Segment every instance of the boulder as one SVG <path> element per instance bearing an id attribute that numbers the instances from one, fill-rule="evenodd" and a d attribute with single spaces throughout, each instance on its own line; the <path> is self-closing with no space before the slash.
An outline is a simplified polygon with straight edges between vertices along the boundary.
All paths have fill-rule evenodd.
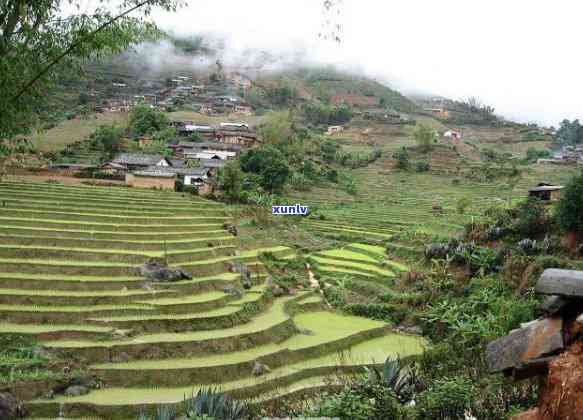
<path id="1" fill-rule="evenodd" d="M 188 272 L 179 267 L 178 267 L 174 270 L 176 274 L 180 276 L 181 279 L 192 280 L 192 275 Z"/>
<path id="2" fill-rule="evenodd" d="M 556 295 L 552 295 L 546 297 L 544 301 L 538 306 L 540 310 L 547 315 L 551 316 L 556 314 L 560 312 L 568 306 L 569 300 L 561 296 Z"/>
<path id="3" fill-rule="evenodd" d="M 88 394 L 90 390 L 86 387 L 82 385 L 71 385 L 73 386 L 69 386 L 64 392 L 64 395 L 70 397 L 74 397 Z"/>
<path id="4" fill-rule="evenodd" d="M 497 372 L 521 366 L 531 360 L 550 355 L 562 349 L 564 345 L 562 331 L 563 322 L 561 318 L 558 317 L 554 318 L 546 318 L 512 332 L 508 335 L 500 338 L 488 344 L 486 351 L 486 361 L 491 372 Z"/>
<path id="5" fill-rule="evenodd" d="M 545 357 L 534 359 L 529 360 L 521 364 L 514 369 L 512 373 L 512 376 L 515 381 L 517 381 L 537 376 L 546 375 L 548 372 L 548 364 L 554 359 L 553 355 L 548 357 Z"/>
<path id="6" fill-rule="evenodd" d="M 234 287 L 230 286 L 226 286 L 225 288 L 224 286 L 223 292 L 226 294 L 228 294 L 238 299 L 242 297 L 242 292 L 238 289 Z"/>
<path id="7" fill-rule="evenodd" d="M 269 372 L 270 372 L 270 368 L 266 365 L 262 363 L 255 361 L 254 366 L 252 372 L 253 376 L 261 376 Z"/>
<path id="8" fill-rule="evenodd" d="M 560 269 L 545 269 L 537 283 L 535 289 L 536 293 L 574 297 L 583 297 L 583 271 L 568 270 Z"/>
<path id="9" fill-rule="evenodd" d="M 284 289 L 281 287 L 277 285 L 276 284 L 273 288 L 272 286 L 272 293 L 274 297 L 280 297 L 284 295 L 285 293 Z"/>
<path id="10" fill-rule="evenodd" d="M 238 236 L 238 230 L 236 226 L 230 223 L 224 223 L 222 227 L 234 236 Z"/>
<path id="11" fill-rule="evenodd" d="M 25 412 L 21 404 L 12 394 L 3 392 L 0 395 L 0 419 L 10 420 L 24 417 L 26 413 Z"/>
<path id="12" fill-rule="evenodd" d="M 180 268 L 175 269 L 171 269 L 157 261 L 153 260 L 148 260 L 140 269 L 140 274 L 147 279 L 152 281 L 163 282 L 172 282 L 185 279 L 192 279 L 192 277 L 189 273 L 185 271 Z"/>

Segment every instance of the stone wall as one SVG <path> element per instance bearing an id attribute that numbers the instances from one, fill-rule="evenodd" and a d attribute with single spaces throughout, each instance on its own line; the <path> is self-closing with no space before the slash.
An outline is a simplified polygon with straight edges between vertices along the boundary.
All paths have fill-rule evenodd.
<path id="1" fill-rule="evenodd" d="M 143 176 L 139 176 L 134 174 L 128 173 L 126 176 L 126 185 L 133 187 L 140 188 L 163 189 L 175 190 L 176 177 L 163 177 Z"/>
<path id="2" fill-rule="evenodd" d="M 501 372 L 516 381 L 539 376 L 541 384 L 538 407 L 514 417 L 513 420 L 544 420 L 559 419 L 570 420 L 583 419 L 583 271 L 555 269 L 546 269 L 538 280 L 535 290 L 538 294 L 547 296 L 540 307 L 543 317 L 521 325 L 521 327 L 490 343 L 487 347 L 486 358 L 491 372 Z"/>

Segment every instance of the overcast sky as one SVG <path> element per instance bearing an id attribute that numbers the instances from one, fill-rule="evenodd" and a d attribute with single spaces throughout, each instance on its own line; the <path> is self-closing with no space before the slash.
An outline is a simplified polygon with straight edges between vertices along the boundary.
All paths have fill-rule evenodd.
<path id="1" fill-rule="evenodd" d="M 162 27 L 182 33 L 210 31 L 226 34 L 232 42 L 233 47 L 240 50 L 246 47 L 266 48 L 290 52 L 297 48 L 307 51 L 307 61 L 337 63 L 356 68 L 381 80 L 386 80 L 407 91 L 426 91 L 454 98 L 477 96 L 496 107 L 498 112 L 509 117 L 555 125 L 564 118 L 583 118 L 583 23 L 583 2 L 568 0 L 464 0 L 414 0 L 394 1 L 372 0 L 344 0 L 340 20 L 343 26 L 342 42 L 338 45 L 318 39 L 323 20 L 321 0 L 191 0 L 186 8 L 175 14 L 155 14 L 156 19 Z"/>
<path id="2" fill-rule="evenodd" d="M 344 0 L 338 20 L 343 25 L 342 42 L 338 45 L 317 38 L 324 20 L 321 0 L 188 0 L 188 6 L 175 13 L 154 13 L 153 18 L 161 27 L 181 34 L 211 32 L 228 37 L 230 47 L 237 53 L 249 48 L 265 49 L 287 54 L 298 62 L 296 51 L 303 51 L 305 62 L 339 64 L 359 71 L 404 90 L 428 92 L 454 98 L 477 96 L 507 117 L 555 125 L 564 118 L 583 118 L 583 55 L 581 46 L 583 38 L 583 2 L 572 0 L 440 0 L 409 0 L 395 1 L 373 0 Z"/>

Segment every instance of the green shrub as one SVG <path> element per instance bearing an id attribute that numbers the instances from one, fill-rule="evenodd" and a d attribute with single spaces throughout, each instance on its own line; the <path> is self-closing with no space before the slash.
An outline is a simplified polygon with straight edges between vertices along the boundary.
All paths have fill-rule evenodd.
<path id="1" fill-rule="evenodd" d="M 459 214 L 464 214 L 466 210 L 471 204 L 471 199 L 467 197 L 461 197 L 457 200 L 456 205 L 456 209 Z"/>
<path id="2" fill-rule="evenodd" d="M 388 303 L 353 303 L 345 306 L 346 313 L 347 312 L 354 315 L 391 322 L 398 323 L 402 322 L 410 313 L 410 309 L 405 305 L 399 305 Z"/>
<path id="3" fill-rule="evenodd" d="M 430 166 L 429 162 L 423 161 L 417 161 L 415 164 L 415 171 L 419 173 L 426 172 L 430 170 Z"/>
<path id="4" fill-rule="evenodd" d="M 557 220 L 560 226 L 564 231 L 577 233 L 578 235 L 583 234 L 583 172 L 572 178 L 566 187 L 562 190 L 560 199 L 557 208 Z"/>
<path id="5" fill-rule="evenodd" d="M 392 157 L 396 160 L 396 168 L 404 170 L 408 170 L 410 167 L 409 153 L 408 153 L 406 148 L 404 147 L 393 153 Z"/>
<path id="6" fill-rule="evenodd" d="M 423 124 L 417 124 L 413 132 L 413 138 L 419 147 L 423 152 L 429 152 L 431 149 L 434 142 L 437 138 L 437 131 L 428 125 L 421 123 Z"/>
<path id="7" fill-rule="evenodd" d="M 516 216 L 513 225 L 513 230 L 522 237 L 532 238 L 538 235 L 548 232 L 550 227 L 552 226 L 552 221 L 546 211 L 544 203 L 538 199 L 534 198 L 529 198 L 526 202 L 517 207 L 515 212 Z M 581 199 L 582 206 L 580 210 L 583 210 L 583 199 Z M 583 227 L 583 217 L 582 219 L 582 229 Z M 583 188 L 581 192 L 583 193 Z"/>
<path id="8" fill-rule="evenodd" d="M 475 397 L 476 392 L 470 378 L 461 376 L 455 376 L 436 380 L 428 389 L 421 394 L 418 403 L 418 411 L 421 419 L 459 419 L 464 418 L 465 413 L 470 407 Z"/>

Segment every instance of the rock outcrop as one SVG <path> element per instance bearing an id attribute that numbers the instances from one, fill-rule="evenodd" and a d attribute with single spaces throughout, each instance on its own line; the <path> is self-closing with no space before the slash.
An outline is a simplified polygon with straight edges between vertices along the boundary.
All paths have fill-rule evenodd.
<path id="1" fill-rule="evenodd" d="M 171 269 L 155 260 L 148 260 L 140 269 L 140 274 L 146 278 L 147 280 L 161 282 L 172 282 L 186 279 L 190 280 L 192 278 L 191 274 L 181 269 L 182 268 Z"/>
<path id="2" fill-rule="evenodd" d="M 548 269 L 543 272 L 535 287 L 536 293 L 548 295 L 540 306 L 543 317 L 523 325 L 506 336 L 489 343 L 486 353 L 486 359 L 491 372 L 502 372 L 516 380 L 540 376 L 547 378 L 542 384 L 539 396 L 539 406 L 512 418 L 516 420 L 583 419 L 583 271 Z"/>
<path id="3" fill-rule="evenodd" d="M 262 363 L 255 361 L 254 366 L 252 370 L 252 374 L 257 377 L 265 374 L 270 372 L 270 368 L 266 365 Z"/>
<path id="4" fill-rule="evenodd" d="M 25 416 L 25 412 L 21 404 L 12 394 L 3 392 L 0 395 L 0 419 L 11 420 L 21 418 Z"/>

